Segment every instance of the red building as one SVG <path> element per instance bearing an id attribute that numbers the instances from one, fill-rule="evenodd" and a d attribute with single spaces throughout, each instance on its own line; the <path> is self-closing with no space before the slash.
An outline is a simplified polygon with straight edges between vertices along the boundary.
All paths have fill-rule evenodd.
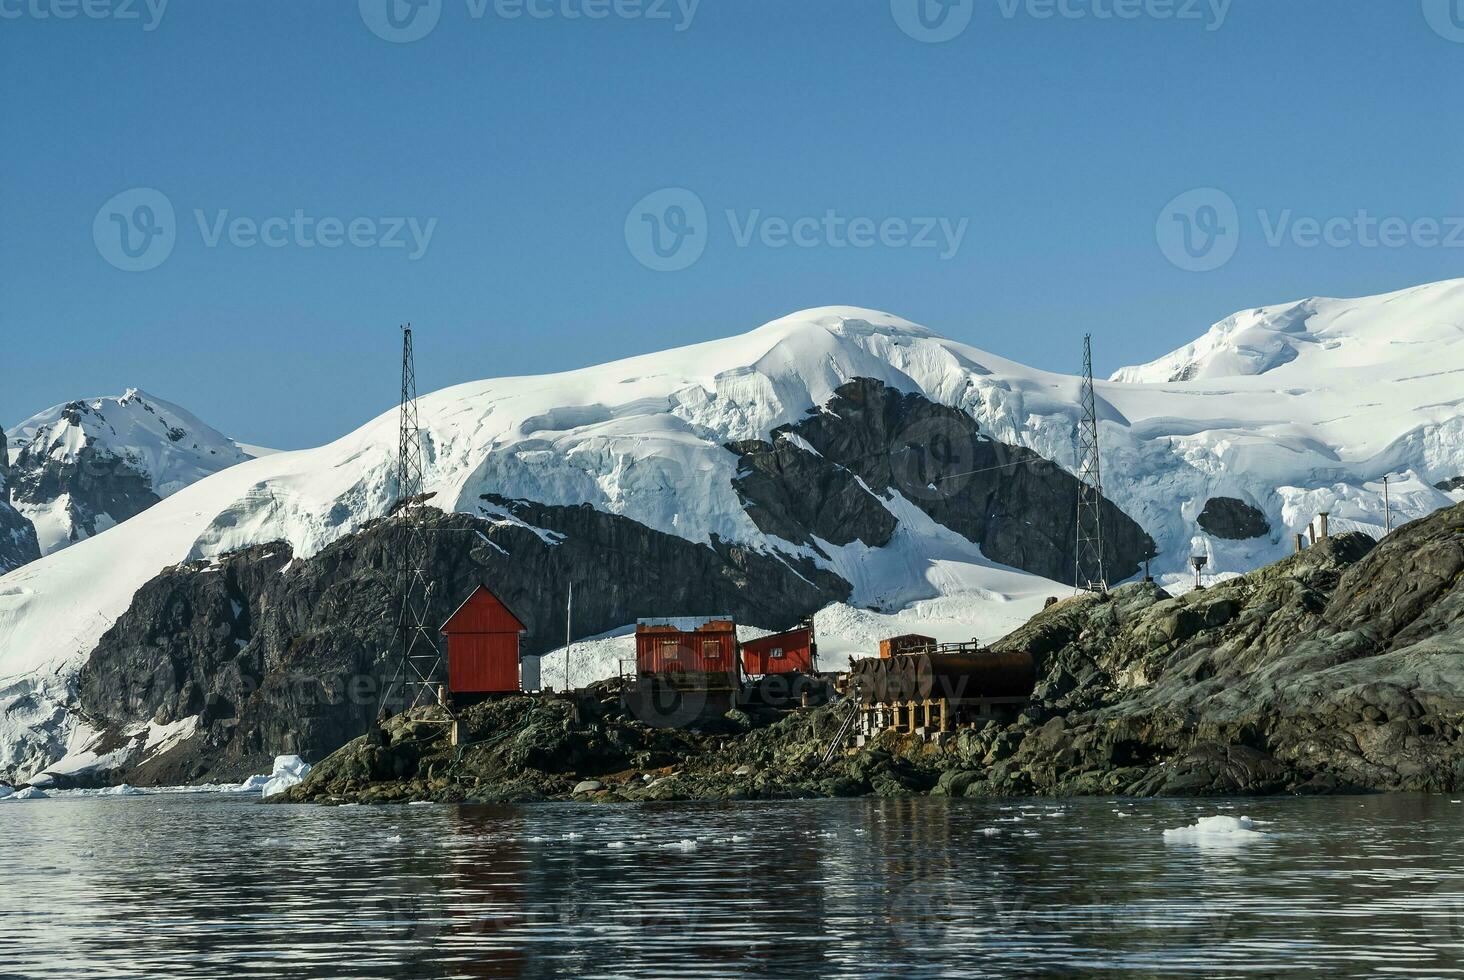
<path id="1" fill-rule="evenodd" d="M 742 643 L 742 660 L 744 672 L 753 676 L 789 673 L 814 674 L 816 649 L 811 625 L 794 629 Z"/>
<path id="2" fill-rule="evenodd" d="M 676 687 L 714 691 L 736 691 L 739 681 L 738 647 L 735 624 L 731 616 L 642 619 L 637 622 L 636 634 L 637 674 L 642 678 L 654 678 Z"/>
<path id="3" fill-rule="evenodd" d="M 448 690 L 455 695 L 463 695 L 518 692 L 520 688 L 520 636 L 528 630 L 515 614 L 487 588 L 479 585 L 440 629 L 447 636 Z"/>

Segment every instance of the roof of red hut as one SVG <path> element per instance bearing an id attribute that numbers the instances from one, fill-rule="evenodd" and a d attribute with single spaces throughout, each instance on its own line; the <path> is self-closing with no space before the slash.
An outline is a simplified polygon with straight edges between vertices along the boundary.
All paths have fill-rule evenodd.
<path id="1" fill-rule="evenodd" d="M 637 631 L 654 630 L 658 631 L 667 630 L 689 633 L 714 628 L 725 630 L 735 629 L 734 617 L 730 615 L 713 615 L 709 616 L 690 616 L 642 618 L 637 620 Z"/>
<path id="2" fill-rule="evenodd" d="M 505 603 L 484 586 L 479 585 L 463 602 L 442 626 L 439 632 L 446 633 L 527 632 L 527 628 Z"/>
<path id="3" fill-rule="evenodd" d="M 745 649 L 757 652 L 772 648 L 793 641 L 793 645 L 799 643 L 812 641 L 812 628 L 805 625 L 785 631 L 746 641 L 742 645 Z"/>

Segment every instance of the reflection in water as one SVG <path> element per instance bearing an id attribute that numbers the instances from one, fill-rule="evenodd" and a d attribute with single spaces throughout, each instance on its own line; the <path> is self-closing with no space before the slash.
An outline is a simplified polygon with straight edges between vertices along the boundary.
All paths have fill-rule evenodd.
<path id="1" fill-rule="evenodd" d="M 319 808 L 268 806 L 232 797 L 180 795 L 0 803 L 0 835 L 7 875 L 0 911 L 0 976 L 578 977 L 1008 975 L 1121 971 L 1133 975 L 1266 976 L 1305 968 L 1326 975 L 1464 976 L 1464 807 L 1442 797 L 1400 796 L 1227 802 L 891 800 L 617 806 Z M 1252 814 L 1266 835 L 1252 842 L 1166 843 L 1161 831 L 1218 812 Z"/>

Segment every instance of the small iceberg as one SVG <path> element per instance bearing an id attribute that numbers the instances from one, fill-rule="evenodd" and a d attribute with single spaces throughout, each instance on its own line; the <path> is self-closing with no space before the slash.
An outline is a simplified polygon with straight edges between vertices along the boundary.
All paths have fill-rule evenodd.
<path id="1" fill-rule="evenodd" d="M 0 799 L 3 799 L 9 802 L 18 801 L 44 799 L 50 799 L 49 795 L 42 790 L 34 786 L 31 786 L 24 789 L 3 795 L 0 795 Z"/>
<path id="2" fill-rule="evenodd" d="M 1238 843 L 1261 839 L 1264 835 L 1255 828 L 1255 822 L 1248 816 L 1235 817 L 1223 815 L 1200 818 L 1196 823 L 1185 827 L 1166 829 L 1162 833 L 1166 842 L 1195 843 Z"/>
<path id="3" fill-rule="evenodd" d="M 271 775 L 255 775 L 247 777 L 242 783 L 227 788 L 221 791 L 235 793 L 246 793 L 261 792 L 265 785 L 271 780 Z"/>
<path id="4" fill-rule="evenodd" d="M 313 768 L 298 755 L 281 755 L 275 757 L 272 775 L 263 786 L 261 791 L 264 798 L 284 791 L 302 782 Z"/>
<path id="5" fill-rule="evenodd" d="M 97 796 L 138 796 L 145 795 L 143 791 L 131 786 L 131 785 L 124 783 L 119 785 L 102 789 L 98 791 Z"/>

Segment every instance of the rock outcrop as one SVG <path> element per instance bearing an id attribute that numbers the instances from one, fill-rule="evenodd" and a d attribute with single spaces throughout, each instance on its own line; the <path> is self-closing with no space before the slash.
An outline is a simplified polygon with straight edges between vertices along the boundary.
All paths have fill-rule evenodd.
<path id="1" fill-rule="evenodd" d="M 35 529 L 31 522 L 11 506 L 10 475 L 7 442 L 4 432 L 0 430 L 0 576 L 40 557 Z"/>
<path id="2" fill-rule="evenodd" d="M 857 379 L 839 387 L 829 402 L 796 423 L 774 429 L 770 440 L 729 445 L 744 461 L 736 486 L 758 528 L 799 544 L 812 544 L 812 535 L 839 546 L 857 540 L 872 546 L 887 544 L 897 525 L 891 509 L 906 504 L 979 546 L 987 558 L 1070 585 L 1073 580 L 1077 482 L 1071 474 L 1027 449 L 992 441 L 969 414 L 891 388 L 873 379 Z M 1137 573 L 1155 545 L 1142 528 L 1108 500 L 1102 501 L 1106 567 L 1110 578 L 1118 582 Z"/>
<path id="3" fill-rule="evenodd" d="M 1231 497 L 1215 497 L 1208 499 L 1196 521 L 1201 529 L 1215 537 L 1230 540 L 1246 540 L 1260 537 L 1269 533 L 1271 528 L 1262 511 L 1240 499 Z"/>
<path id="4" fill-rule="evenodd" d="M 590 692 L 575 703 L 516 698 L 477 707 L 463 717 L 468 745 L 453 751 L 429 711 L 395 719 L 376 737 L 358 739 L 324 762 L 286 798 L 294 801 L 468 800 L 562 798 L 605 800 L 875 795 L 1229 795 L 1377 790 L 1455 792 L 1464 786 L 1464 510 L 1464 503 L 1400 528 L 1377 546 L 1363 534 L 1342 535 L 1244 577 L 1174 598 L 1150 583 L 1059 601 L 996 645 L 1032 651 L 1040 678 L 1031 704 L 1015 722 L 963 730 L 941 744 L 887 733 L 854 755 L 818 764 L 845 710 L 839 703 L 809 711 L 733 713 L 690 731 L 667 731 L 634 716 L 605 692 Z M 599 787 L 575 792 L 588 779 Z"/>
<path id="5" fill-rule="evenodd" d="M 241 551 L 220 561 L 188 563 L 169 570 L 138 591 L 129 610 L 108 630 L 80 674 L 80 705 L 93 727 L 120 732 L 145 721 L 171 725 L 197 716 L 200 732 L 177 749 L 120 770 L 134 784 L 240 777 L 264 771 L 275 754 L 290 753 L 318 759 L 367 729 L 378 711 L 382 685 L 398 665 L 393 582 L 389 574 L 406 530 L 400 519 L 387 519 L 307 560 L 296 560 L 284 544 Z M 594 635 L 670 608 L 729 611 L 741 622 L 780 627 L 848 596 L 848 583 L 811 565 L 715 541 L 703 546 L 588 507 L 552 507 L 492 498 L 484 501 L 483 518 L 430 511 L 428 576 L 436 583 L 431 614 L 440 623 L 472 588 L 486 581 L 531 626 L 523 647 L 530 654 L 560 646 L 567 587 L 574 585 L 576 637 Z"/>

